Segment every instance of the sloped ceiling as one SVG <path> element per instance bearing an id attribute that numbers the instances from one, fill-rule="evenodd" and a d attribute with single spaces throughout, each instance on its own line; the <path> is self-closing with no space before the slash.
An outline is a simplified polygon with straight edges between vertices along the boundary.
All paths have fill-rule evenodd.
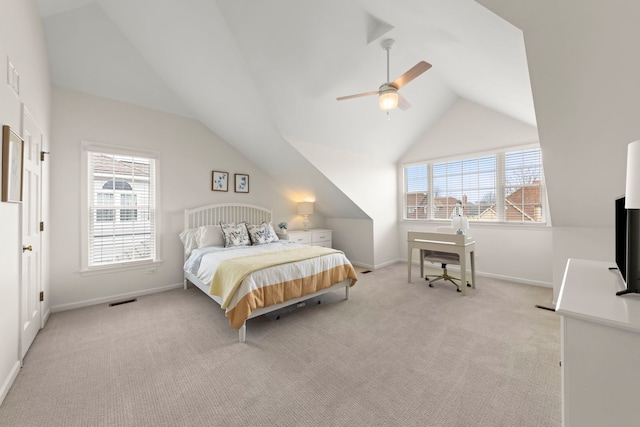
<path id="1" fill-rule="evenodd" d="M 289 143 L 294 141 L 328 146 L 393 163 L 447 110 L 457 97 L 464 98 L 531 125 L 536 124 L 521 31 L 471 0 L 278 0 L 261 2 L 246 0 L 37 0 L 43 19 L 54 84 L 68 88 L 194 118 L 202 122 L 295 193 L 311 191 L 318 200 L 332 201 L 325 209 L 330 216 L 359 217 L 367 216 Z M 389 37 L 396 41 L 391 53 L 390 76 L 392 80 L 423 59 L 434 67 L 400 90 L 413 107 L 405 111 L 393 110 L 388 117 L 378 108 L 376 96 L 338 102 L 335 97 L 376 90 L 386 79 L 386 54 L 379 43 Z"/>

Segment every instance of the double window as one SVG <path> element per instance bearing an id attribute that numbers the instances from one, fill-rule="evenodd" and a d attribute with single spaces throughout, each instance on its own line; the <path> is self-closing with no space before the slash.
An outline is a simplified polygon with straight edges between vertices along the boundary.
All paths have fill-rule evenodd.
<path id="1" fill-rule="evenodd" d="M 83 143 L 84 199 L 86 214 L 83 219 L 83 270 L 158 261 L 158 248 L 157 181 L 158 157 L 156 153 L 139 151 L 93 143 Z"/>
<path id="2" fill-rule="evenodd" d="M 485 222 L 532 223 L 546 224 L 546 196 L 540 148 L 527 148 L 452 160 L 428 162 L 403 166 L 403 207 L 405 220 L 448 220 L 452 215 L 461 213 L 472 221 Z"/>

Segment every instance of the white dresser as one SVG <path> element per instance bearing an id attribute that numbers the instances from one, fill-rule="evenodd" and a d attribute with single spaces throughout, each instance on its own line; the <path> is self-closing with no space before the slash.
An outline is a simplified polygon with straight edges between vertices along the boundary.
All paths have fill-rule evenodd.
<path id="1" fill-rule="evenodd" d="M 332 231 L 325 229 L 309 229 L 308 231 L 300 230 L 290 230 L 286 233 L 277 233 L 279 238 L 285 240 L 291 240 L 303 244 L 315 246 L 332 247 Z"/>
<path id="2" fill-rule="evenodd" d="M 616 265 L 612 262 L 589 261 L 570 258 L 567 265 L 555 313 L 561 314 L 562 407 L 563 425 L 569 427 L 640 426 L 640 413 L 638 409 L 638 399 L 640 389 L 640 295 L 616 296 L 616 292 L 623 289 L 624 285 L 618 271 L 608 269 Z"/>

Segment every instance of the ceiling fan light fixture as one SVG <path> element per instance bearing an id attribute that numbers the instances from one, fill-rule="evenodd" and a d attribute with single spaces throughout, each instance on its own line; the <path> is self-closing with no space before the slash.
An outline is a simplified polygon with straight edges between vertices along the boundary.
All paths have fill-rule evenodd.
<path id="1" fill-rule="evenodd" d="M 339 101 L 368 96 L 379 95 L 379 107 L 384 111 L 388 112 L 399 106 L 401 110 L 405 110 L 411 106 L 403 96 L 401 104 L 397 91 L 404 86 L 423 73 L 431 68 L 431 65 L 425 61 L 419 61 L 417 64 L 393 81 L 390 80 L 389 73 L 389 52 L 394 43 L 394 39 L 387 39 L 382 41 L 381 45 L 386 52 L 387 60 L 387 80 L 379 87 L 378 91 L 374 91 L 339 97 L 336 99 Z"/>
<path id="2" fill-rule="evenodd" d="M 389 111 L 392 110 L 398 106 L 399 98 L 397 91 L 394 87 L 388 85 L 388 87 L 381 89 L 379 95 L 379 108 L 385 111 Z"/>

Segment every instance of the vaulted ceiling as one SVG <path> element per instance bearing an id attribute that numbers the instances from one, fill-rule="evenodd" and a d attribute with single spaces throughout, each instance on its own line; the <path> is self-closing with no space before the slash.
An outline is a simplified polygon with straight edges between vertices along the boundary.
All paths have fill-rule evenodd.
<path id="1" fill-rule="evenodd" d="M 311 169 L 294 147 L 297 142 L 325 146 L 393 163 L 430 128 L 457 98 L 464 98 L 535 127 L 535 116 L 521 31 L 472 0 L 216 0 L 36 0 L 43 19 L 53 82 L 59 86 L 198 119 L 281 182 L 304 182 L 315 183 L 320 172 Z M 434 66 L 399 91 L 412 105 L 407 111 L 393 110 L 388 116 L 378 108 L 376 95 L 338 102 L 335 97 L 376 90 L 386 79 L 386 54 L 380 43 L 389 37 L 396 41 L 390 53 L 391 81 L 423 59 Z M 324 189 L 328 197 L 344 197 L 338 189 Z M 291 164 L 291 173 L 282 163 Z"/>

